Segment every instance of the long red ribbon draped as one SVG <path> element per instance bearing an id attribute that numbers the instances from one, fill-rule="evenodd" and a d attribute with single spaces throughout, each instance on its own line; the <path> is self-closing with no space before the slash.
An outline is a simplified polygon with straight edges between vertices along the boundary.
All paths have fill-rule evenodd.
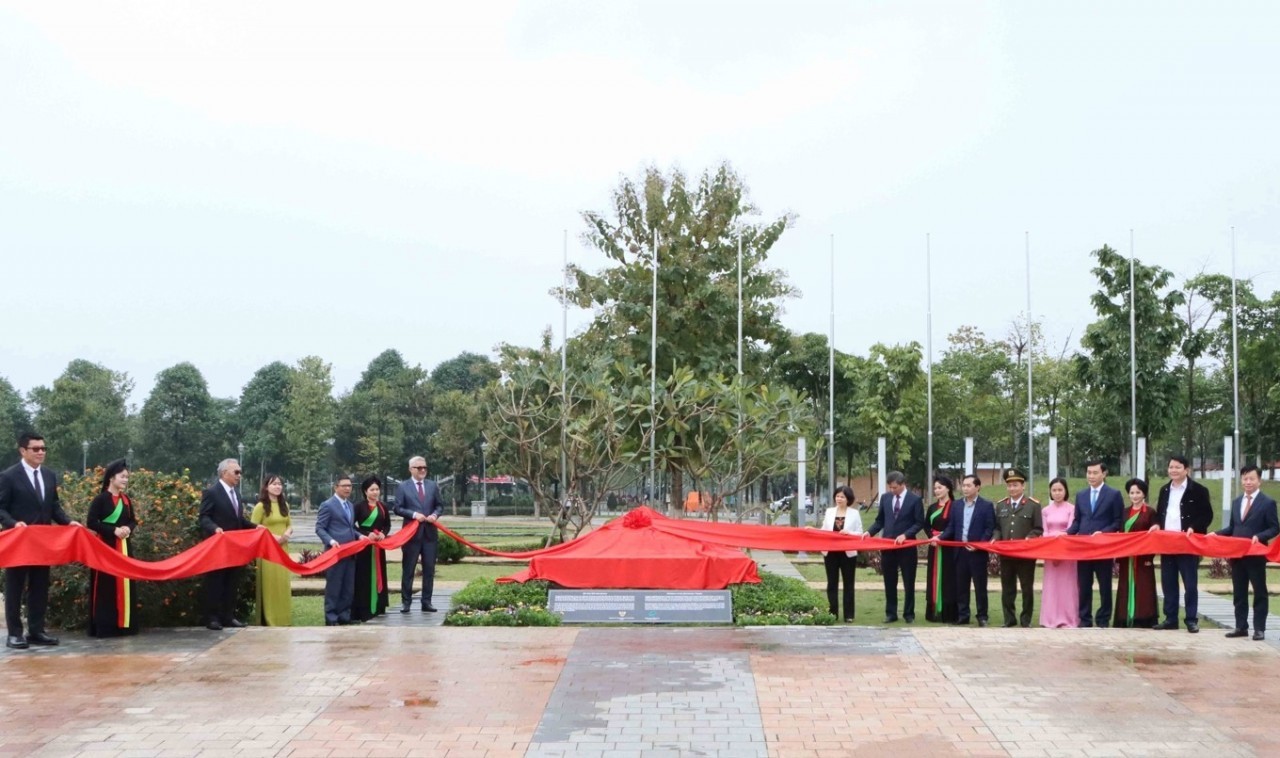
<path id="1" fill-rule="evenodd" d="M 0 568 L 16 566 L 48 566 L 77 563 L 120 577 L 153 582 L 186 578 L 220 569 L 243 566 L 257 558 L 274 562 L 299 575 L 314 575 L 372 545 L 381 550 L 398 549 L 416 534 L 418 524 L 412 523 L 381 542 L 355 541 L 331 549 L 305 564 L 292 560 L 267 529 L 230 531 L 210 538 L 177 555 L 157 561 L 140 560 L 114 551 L 85 527 L 30 526 L 0 531 Z M 1259 556 L 1280 562 L 1280 539 L 1267 546 L 1244 539 L 1158 531 L 1127 534 L 1113 533 L 1088 536 L 1065 536 L 971 544 L 978 548 L 1009 557 L 1060 560 L 1093 560 L 1155 554 L 1189 554 L 1220 558 Z M 815 529 L 675 520 L 648 510 L 649 522 L 643 527 L 686 538 L 731 547 L 793 551 L 886 550 L 908 548 L 930 543 L 922 539 L 899 543 L 883 538 L 864 538 Z M 572 541 L 541 550 L 508 553 L 488 549 L 470 542 L 439 522 L 438 529 L 480 553 L 521 560 L 574 549 Z M 962 542 L 943 542 L 944 545 L 963 546 Z"/>

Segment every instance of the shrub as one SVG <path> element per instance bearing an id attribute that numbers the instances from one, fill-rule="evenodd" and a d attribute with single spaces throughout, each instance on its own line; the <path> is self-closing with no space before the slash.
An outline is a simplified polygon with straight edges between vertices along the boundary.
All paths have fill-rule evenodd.
<path id="1" fill-rule="evenodd" d="M 469 548 L 465 547 L 447 534 L 440 532 L 438 536 L 439 541 L 437 546 L 436 559 L 437 563 L 443 563 L 448 564 L 455 563 L 472 554 Z"/>
<path id="2" fill-rule="evenodd" d="M 444 625 L 457 626 L 557 626 L 562 622 L 559 616 L 547 610 L 549 583 L 544 581 L 532 581 L 524 583 L 499 584 L 489 578 L 476 578 L 452 597 L 452 608 L 444 621 Z"/>
<path id="3" fill-rule="evenodd" d="M 185 472 L 180 476 L 136 469 L 131 471 L 128 493 L 133 503 L 138 523 L 136 534 L 129 542 L 132 557 L 151 562 L 171 557 L 198 544 L 203 538 L 198 521 L 200 489 Z M 133 583 L 134 614 L 141 627 L 199 626 L 204 620 L 204 595 L 202 578 L 195 578 L 164 582 L 137 581 Z M 48 616 L 50 626 L 63 629 L 87 627 L 88 611 L 89 572 L 82 565 L 72 564 L 52 568 Z M 63 507 L 72 519 L 84 523 L 89 503 L 99 492 L 102 470 L 98 469 L 88 476 L 64 475 L 59 485 L 59 494 Z M 247 619 L 254 603 L 256 567 L 251 563 L 242 574 L 236 608 L 237 618 Z"/>
<path id="4" fill-rule="evenodd" d="M 1222 579 L 1231 577 L 1230 567 L 1227 561 L 1221 558 L 1212 558 L 1208 567 L 1208 577 L 1216 579 Z"/>
<path id="5" fill-rule="evenodd" d="M 765 572 L 760 574 L 761 584 L 740 584 L 731 586 L 735 623 L 741 626 L 772 625 L 828 625 L 836 623 L 836 617 L 829 613 L 825 597 L 799 580 Z"/>

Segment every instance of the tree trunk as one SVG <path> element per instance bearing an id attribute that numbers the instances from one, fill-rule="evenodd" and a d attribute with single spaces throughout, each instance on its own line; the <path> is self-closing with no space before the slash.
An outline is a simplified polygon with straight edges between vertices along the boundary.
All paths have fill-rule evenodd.
<path id="1" fill-rule="evenodd" d="M 668 502 L 668 516 L 673 517 L 677 517 L 681 512 L 683 489 L 683 472 L 674 464 L 669 464 L 668 472 L 670 484 Z"/>

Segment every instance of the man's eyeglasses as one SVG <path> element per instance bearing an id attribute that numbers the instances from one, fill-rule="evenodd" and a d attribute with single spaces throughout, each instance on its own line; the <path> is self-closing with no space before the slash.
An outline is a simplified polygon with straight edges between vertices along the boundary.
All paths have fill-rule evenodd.
<path id="1" fill-rule="evenodd" d="M 409 468 L 413 469 L 411 470 L 426 470 L 427 466 L 413 466 Z"/>
<path id="2" fill-rule="evenodd" d="M 230 473 L 237 476 L 241 475 L 241 470 L 234 470 Z"/>
<path id="3" fill-rule="evenodd" d="M 34 453 L 47 452 L 47 446 L 31 446 L 24 449 Z"/>

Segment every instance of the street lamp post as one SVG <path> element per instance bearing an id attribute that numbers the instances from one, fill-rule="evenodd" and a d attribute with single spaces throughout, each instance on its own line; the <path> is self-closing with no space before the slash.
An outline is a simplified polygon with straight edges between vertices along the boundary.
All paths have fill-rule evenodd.
<path id="1" fill-rule="evenodd" d="M 238 456 L 237 461 L 243 472 L 244 464 L 244 451 L 245 447 L 243 442 L 239 442 L 237 445 Z M 242 496 L 242 490 L 238 485 L 237 490 L 237 494 Z"/>
<path id="2" fill-rule="evenodd" d="M 488 443 L 483 441 L 480 446 L 482 455 L 482 474 L 481 478 L 482 490 L 482 500 L 487 504 L 487 485 L 486 462 L 486 454 Z"/>
<path id="3" fill-rule="evenodd" d="M 130 463 L 130 465 L 134 465 L 132 463 L 134 456 L 134 450 L 131 446 L 127 451 L 127 459 Z"/>
<path id="4" fill-rule="evenodd" d="M 89 443 L 87 440 L 82 442 L 82 471 L 87 473 L 87 454 L 89 447 Z"/>

